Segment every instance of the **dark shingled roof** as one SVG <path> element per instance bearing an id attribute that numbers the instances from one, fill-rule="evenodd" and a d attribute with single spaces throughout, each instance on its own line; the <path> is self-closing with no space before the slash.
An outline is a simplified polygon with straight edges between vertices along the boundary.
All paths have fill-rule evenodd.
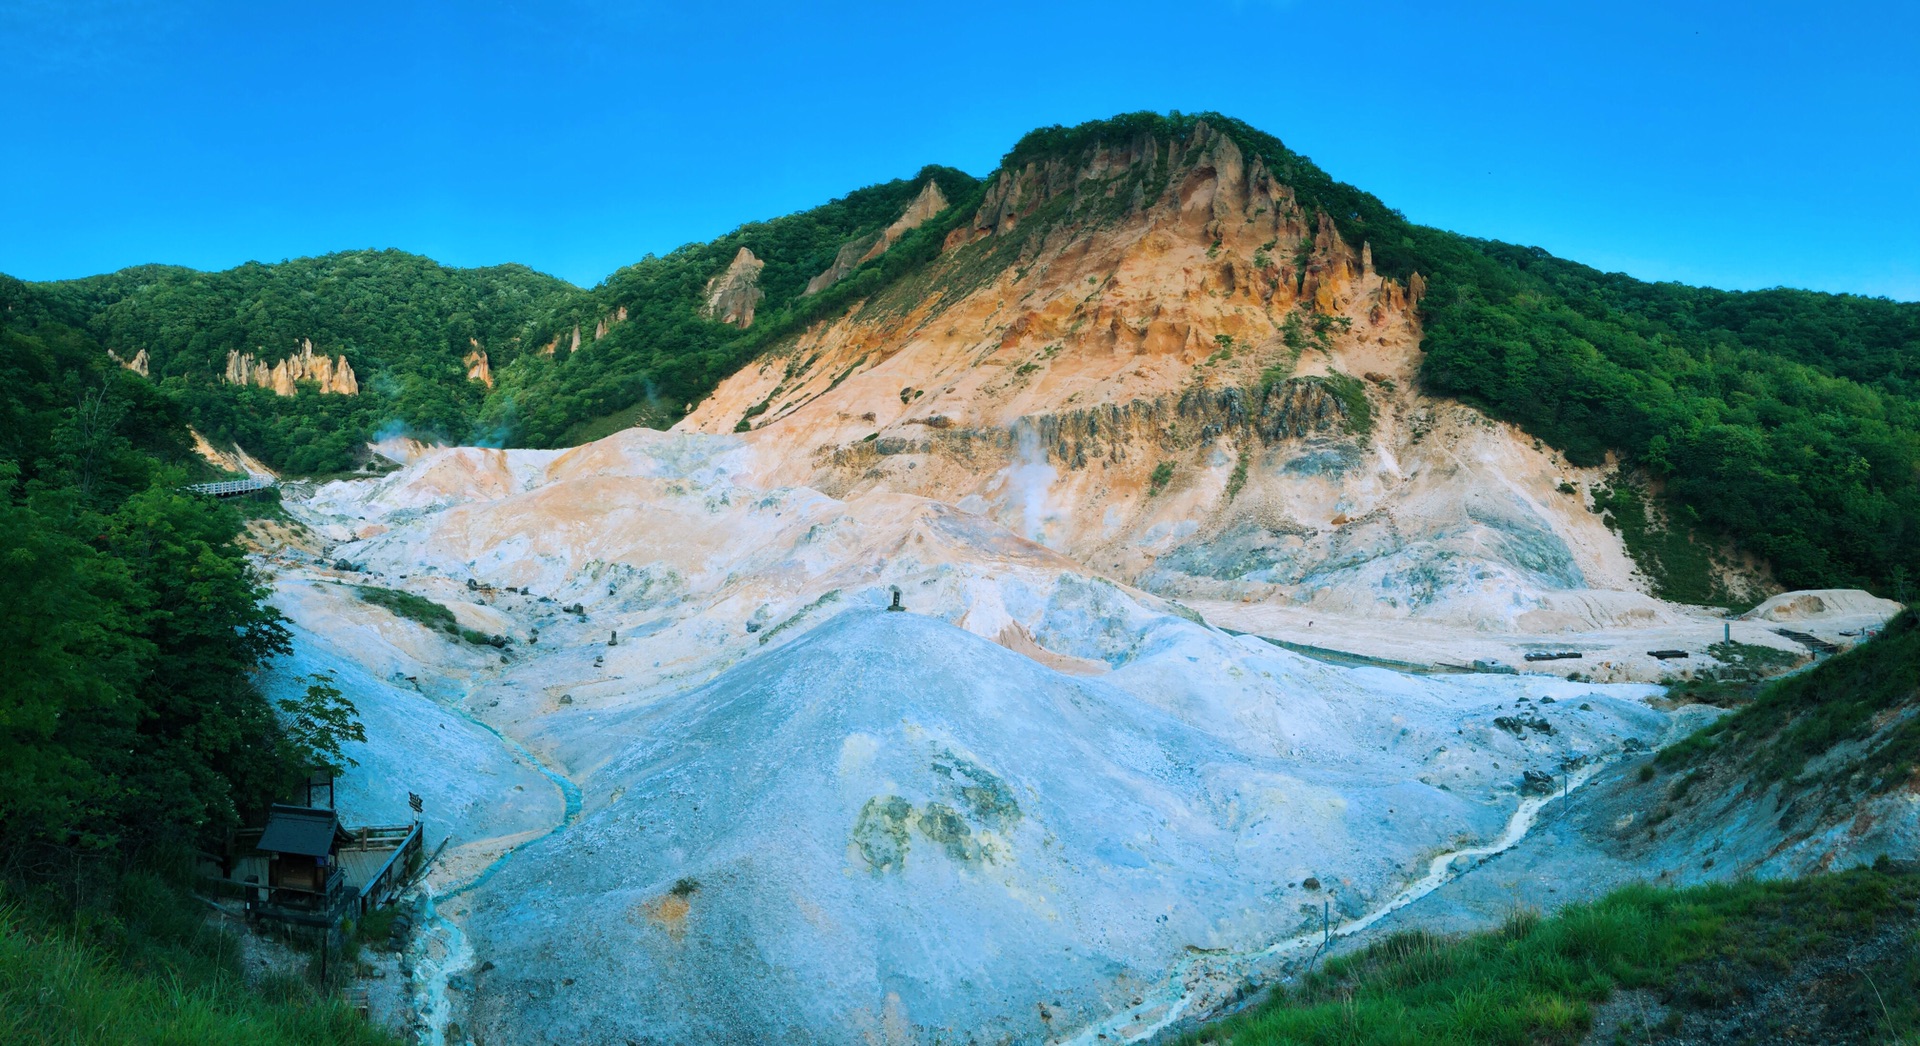
<path id="1" fill-rule="evenodd" d="M 337 816 L 333 810 L 300 807 L 276 804 L 272 808 L 263 833 L 256 847 L 262 851 L 318 857 L 329 855 L 338 826 Z"/>

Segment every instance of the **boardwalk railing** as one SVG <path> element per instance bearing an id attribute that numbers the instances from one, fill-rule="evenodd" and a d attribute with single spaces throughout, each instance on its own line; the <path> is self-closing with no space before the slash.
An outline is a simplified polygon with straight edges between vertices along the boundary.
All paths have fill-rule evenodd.
<path id="1" fill-rule="evenodd" d="M 221 498 L 247 494 L 275 486 L 275 480 L 269 477 L 260 477 L 256 476 L 241 480 L 234 480 L 193 484 L 185 488 L 188 492 Z"/>

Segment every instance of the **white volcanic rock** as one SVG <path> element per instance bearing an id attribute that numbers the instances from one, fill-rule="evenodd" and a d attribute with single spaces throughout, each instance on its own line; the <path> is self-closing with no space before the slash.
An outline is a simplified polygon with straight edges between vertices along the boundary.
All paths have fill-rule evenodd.
<path id="1" fill-rule="evenodd" d="M 588 812 L 576 827 L 522 850 L 474 895 L 467 933 L 494 968 L 474 979 L 480 1037 L 510 1041 L 855 1042 L 890 1027 L 914 1041 L 1037 1039 L 1123 1006 L 1191 949 L 1250 950 L 1296 930 L 1325 897 L 1350 916 L 1382 901 L 1432 853 L 1461 837 L 1490 838 L 1505 824 L 1523 767 L 1559 774 L 1564 760 L 1658 737 L 1666 718 L 1637 701 L 1652 688 L 1603 692 L 1554 681 L 1485 677 L 1422 680 L 1321 665 L 1169 616 L 1147 618 L 1122 667 L 1100 680 L 1071 678 L 937 620 L 867 605 L 841 611 L 783 649 L 736 665 L 706 685 L 668 700 L 602 706 L 589 727 L 608 756 L 582 783 Z M 1043 631 L 1057 647 L 1096 653 L 1109 642 L 1096 606 L 1056 598 Z M 1491 724 L 1522 695 L 1584 697 L 1541 710 L 1557 730 L 1520 741 Z"/>
<path id="2" fill-rule="evenodd" d="M 384 716 L 363 757 L 390 793 L 409 788 L 457 810 L 525 796 L 478 767 L 515 764 L 510 743 L 487 760 L 392 725 L 384 708 L 413 701 L 425 723 L 453 708 L 524 747 L 581 790 L 582 818 L 547 837 L 520 816 L 463 821 L 435 889 L 477 884 L 440 904 L 435 940 L 463 939 L 455 969 L 426 962 L 472 992 L 427 988 L 433 1007 L 489 1041 L 949 1040 L 966 1031 L 1032 1041 L 1123 1008 L 1197 948 L 1251 950 L 1296 931 L 1324 899 L 1351 916 L 1384 902 L 1442 849 L 1499 835 L 1518 805 L 1522 771 L 1554 773 L 1662 734 L 1667 718 L 1644 703 L 1656 687 L 1591 687 L 1543 677 L 1414 675 L 1333 666 L 1195 623 L 1177 603 L 1108 581 L 981 516 L 917 496 L 871 491 L 843 502 L 803 487 L 758 486 L 763 464 L 753 440 L 635 430 L 566 453 L 430 448 L 390 477 L 332 484 L 290 510 L 320 531 L 367 536 L 327 552 L 357 569 L 339 580 L 407 588 L 513 639 L 506 651 L 462 643 L 359 603 L 312 566 L 280 584 L 310 662 L 361 666 L 339 676 Z M 883 610 L 898 587 L 910 613 Z"/>

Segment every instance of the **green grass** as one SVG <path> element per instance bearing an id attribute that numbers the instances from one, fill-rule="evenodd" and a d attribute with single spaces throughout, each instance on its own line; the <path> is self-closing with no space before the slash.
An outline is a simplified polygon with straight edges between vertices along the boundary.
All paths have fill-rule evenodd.
<path id="1" fill-rule="evenodd" d="M 1332 394 L 1340 400 L 1346 412 L 1349 432 L 1361 436 L 1369 435 L 1373 426 L 1371 407 L 1363 383 L 1357 378 L 1337 372 L 1330 372 L 1317 380 L 1324 384 Z"/>
<path id="2" fill-rule="evenodd" d="M 839 599 L 842 593 L 838 588 L 829 591 L 802 607 L 789 617 L 761 634 L 759 640 L 762 645 L 800 621 L 813 612 Z"/>
<path id="3" fill-rule="evenodd" d="M 675 420 L 665 409 L 651 400 L 643 400 L 624 408 L 574 423 L 567 428 L 555 442 L 562 446 L 575 446 L 599 440 L 620 431 L 636 427 L 665 428 Z"/>
<path id="4" fill-rule="evenodd" d="M 1709 645 L 1707 653 L 1728 665 L 1749 670 L 1765 675 L 1774 674 L 1795 667 L 1806 660 L 1805 655 L 1768 646 L 1731 641 L 1725 641 Z"/>
<path id="5" fill-rule="evenodd" d="M 1248 474 L 1248 456 L 1244 447 L 1238 450 L 1235 466 L 1229 477 L 1225 490 L 1226 501 L 1232 502 L 1243 488 Z"/>
<path id="6" fill-rule="evenodd" d="M 442 605 L 411 593 L 377 586 L 355 586 L 356 593 L 362 601 L 384 608 L 399 616 L 475 645 L 503 646 L 505 641 L 480 631 L 459 626 L 451 610 Z"/>
<path id="7" fill-rule="evenodd" d="M 1684 526 L 1661 518 L 1647 508 L 1651 497 L 1642 486 L 1623 473 L 1616 473 L 1606 485 L 1593 488 L 1594 508 L 1612 530 L 1616 531 L 1638 567 L 1653 582 L 1654 594 L 1671 601 L 1746 610 L 1751 603 L 1728 591 L 1716 571 L 1712 548 Z"/>
<path id="8" fill-rule="evenodd" d="M 1162 461 L 1155 466 L 1149 477 L 1148 496 L 1156 496 L 1163 491 L 1173 477 L 1175 469 L 1174 463 L 1170 461 Z"/>
<path id="9" fill-rule="evenodd" d="M 12 896 L 0 906 L 0 1041 L 12 1044 L 131 1046 L 281 1046 L 285 1044 L 392 1046 L 397 1042 L 367 1024 L 338 1001 L 324 997 L 300 977 L 271 979 L 251 988 L 241 973 L 235 941 L 205 923 L 206 908 L 183 887 L 148 874 L 134 873 L 117 880 L 107 898 L 93 897 L 77 910 L 45 896 Z"/>
<path id="10" fill-rule="evenodd" d="M 356 586 L 355 592 L 362 601 L 388 610 L 396 615 L 434 629 L 457 635 L 459 630 L 454 614 L 445 606 L 408 592 L 376 586 Z"/>
<path id="11" fill-rule="evenodd" d="M 1453 939 L 1418 932 L 1399 934 L 1353 956 L 1338 958 L 1255 1009 L 1192 1033 L 1183 1042 L 1254 1046 L 1321 1043 L 1347 1046 L 1434 1044 L 1569 1044 L 1581 1041 L 1596 1006 L 1619 988 L 1647 988 L 1678 1013 L 1712 1013 L 1747 1000 L 1751 991 L 1769 987 L 1807 958 L 1840 952 L 1895 919 L 1909 916 L 1920 895 L 1920 876 L 1858 868 L 1850 872 L 1787 882 L 1750 882 L 1676 891 L 1636 885 L 1548 918 L 1516 913 L 1500 930 Z M 1886 1037 L 1883 1041 L 1911 1043 L 1920 1012 L 1920 966 L 1910 950 L 1893 949 L 1896 957 L 1849 969 L 1828 987 L 1828 1020 L 1906 1030 L 1907 1038 Z"/>

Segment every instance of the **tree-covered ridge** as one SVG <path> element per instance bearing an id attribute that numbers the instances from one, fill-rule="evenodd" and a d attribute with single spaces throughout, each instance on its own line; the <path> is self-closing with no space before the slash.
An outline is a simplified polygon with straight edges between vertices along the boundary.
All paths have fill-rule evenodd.
<path id="1" fill-rule="evenodd" d="M 348 468 L 368 436 L 383 426 L 402 425 L 458 441 L 484 437 L 472 424 L 487 389 L 469 384 L 462 359 L 477 343 L 497 365 L 509 363 L 578 288 L 518 265 L 456 270 L 419 256 L 389 250 L 348 252 L 269 265 L 251 263 L 214 274 L 167 266 L 144 266 L 80 280 L 0 289 L 0 296 L 38 298 L 41 310 L 85 331 L 124 360 L 146 350 L 152 376 L 202 432 L 219 441 L 237 440 L 274 466 L 311 474 Z M 223 385 L 229 352 L 245 353 L 269 364 L 295 352 L 301 339 L 311 339 L 317 353 L 345 356 L 360 378 L 360 397 L 276 397 L 270 390 Z"/>
<path id="2" fill-rule="evenodd" d="M 46 289 L 73 302 L 86 312 L 88 328 L 104 346 L 128 357 L 142 348 L 149 351 L 155 378 L 176 375 L 214 380 L 224 372 L 228 351 L 254 353 L 269 362 L 290 354 L 301 338 L 312 338 L 318 351 L 346 354 L 352 363 L 367 370 L 409 369 L 424 357 L 460 356 L 476 341 L 507 362 L 519 351 L 523 337 L 577 288 L 519 265 L 457 270 L 400 250 L 345 252 L 266 265 L 254 261 L 216 274 L 166 266 L 142 266 L 107 275 L 47 285 Z"/>
<path id="3" fill-rule="evenodd" d="M 539 338 L 559 343 L 553 356 L 524 355 L 500 376 L 499 388 L 485 406 L 483 423 L 512 433 L 516 443 L 532 446 L 563 445 L 597 433 L 588 429 L 596 420 L 627 412 L 625 419 L 668 425 L 767 346 L 814 320 L 834 315 L 935 257 L 952 222 L 973 212 L 980 182 L 956 169 L 929 166 L 915 176 L 865 188 L 811 210 L 745 226 L 708 243 L 690 244 L 617 271 L 599 286 L 570 300 Z M 831 266 L 844 243 L 876 233 L 896 220 L 929 180 L 937 183 L 951 207 L 834 285 L 814 295 L 803 294 L 809 281 Z M 724 270 L 742 247 L 765 263 L 757 282 L 765 296 L 752 325 L 744 331 L 702 315 L 707 282 Z M 622 308 L 628 318 L 608 326 L 604 338 L 592 337 L 602 322 Z M 574 329 L 581 331 L 581 350 L 569 354 Z"/>
<path id="4" fill-rule="evenodd" d="M 955 204 L 941 218 L 969 212 L 979 183 L 956 169 L 929 166 L 916 175 L 859 190 L 808 211 L 743 226 L 709 243 L 694 243 L 621 269 L 589 291 L 517 265 L 460 270 L 400 251 L 356 251 L 207 273 L 170 266 L 142 266 L 107 275 L 33 286 L 7 280 L 0 296 L 85 331 L 125 360 L 146 349 L 153 378 L 209 438 L 238 441 L 270 464 L 301 474 L 348 469 L 366 440 L 381 429 L 400 428 L 445 439 L 550 447 L 573 441 L 598 418 L 668 424 L 763 347 L 802 324 L 838 311 L 936 254 L 943 231 L 918 230 L 823 293 L 804 295 L 807 282 L 832 265 L 842 245 L 887 227 L 930 180 Z M 268 364 L 294 353 L 301 339 L 312 339 L 316 353 L 345 356 L 360 378 L 361 395 L 280 397 L 267 390 L 223 384 L 229 352 L 249 353 Z M 702 316 L 705 287 L 743 246 L 765 263 L 757 282 L 765 296 L 753 326 L 745 331 Z M 475 347 L 487 353 L 498 386 L 492 391 L 468 380 L 464 356 Z"/>
<path id="5" fill-rule="evenodd" d="M 1733 292 L 1637 281 L 1556 259 L 1540 251 L 1426 232 L 1424 239 L 1441 240 L 1427 302 L 1424 377 L 1432 392 L 1455 395 L 1520 424 L 1582 463 L 1598 462 L 1612 449 L 1664 489 L 1664 502 L 1684 524 L 1727 538 L 1770 561 L 1778 579 L 1788 586 L 1865 585 L 1898 595 L 1920 566 L 1920 389 L 1920 304 L 1788 290 Z"/>

